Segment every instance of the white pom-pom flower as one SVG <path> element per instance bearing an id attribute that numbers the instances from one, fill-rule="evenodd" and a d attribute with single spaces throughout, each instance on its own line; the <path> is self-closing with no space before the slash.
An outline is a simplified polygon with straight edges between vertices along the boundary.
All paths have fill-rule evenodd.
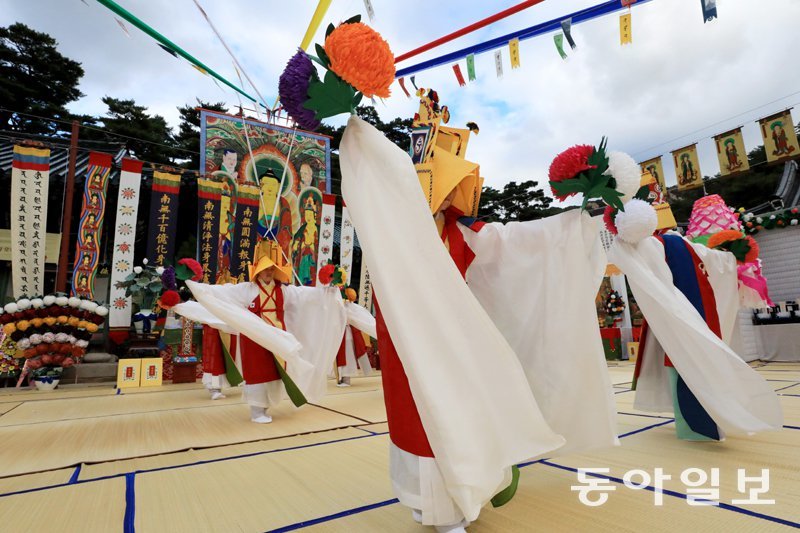
<path id="1" fill-rule="evenodd" d="M 19 311 L 19 307 L 16 303 L 12 302 L 5 305 L 4 308 L 5 312 L 11 314 L 15 313 Z"/>
<path id="2" fill-rule="evenodd" d="M 96 312 L 97 309 L 99 305 L 95 302 L 90 300 L 88 300 L 85 309 L 90 312 L 92 313 Z"/>
<path id="3" fill-rule="evenodd" d="M 31 306 L 31 300 L 26 298 L 22 298 L 17 301 L 17 305 L 20 311 L 24 311 L 30 308 Z"/>
<path id="4" fill-rule="evenodd" d="M 75 344 L 77 340 L 77 338 L 73 335 L 69 334 L 71 335 L 67 335 L 67 340 L 65 341 L 71 344 Z"/>
<path id="5" fill-rule="evenodd" d="M 104 317 L 108 315 L 109 311 L 107 307 L 102 306 L 98 306 L 95 310 L 94 312 L 99 316 Z"/>
<path id="6" fill-rule="evenodd" d="M 67 306 L 69 301 L 69 298 L 65 296 L 58 296 L 55 301 L 56 305 L 61 306 Z"/>
<path id="7" fill-rule="evenodd" d="M 44 303 L 42 298 L 35 298 L 31 299 L 31 304 L 34 309 L 39 309 L 43 307 Z"/>
<path id="8" fill-rule="evenodd" d="M 65 333 L 61 332 L 62 333 L 57 333 L 55 336 L 55 342 L 61 343 L 65 343 L 70 342 L 69 339 L 69 335 Z"/>
<path id="9" fill-rule="evenodd" d="M 143 270 L 144 269 L 140 266 L 135 266 L 133 270 L 135 274 L 141 274 Z"/>
<path id="10" fill-rule="evenodd" d="M 37 345 L 41 343 L 43 339 L 41 334 L 34 334 L 29 337 L 31 344 Z"/>
<path id="11" fill-rule="evenodd" d="M 80 309 L 83 310 L 88 310 L 89 305 L 93 302 L 90 300 L 82 300 L 80 304 Z"/>
<path id="12" fill-rule="evenodd" d="M 156 274 L 160 276 L 164 274 L 165 268 L 161 266 L 160 266 L 156 268 Z"/>
<path id="13" fill-rule="evenodd" d="M 53 295 L 48 295 L 43 298 L 43 302 L 44 306 L 50 306 L 56 303 L 56 297 Z"/>
<path id="14" fill-rule="evenodd" d="M 84 340 L 80 340 L 76 342 L 75 345 L 81 348 L 85 348 L 88 347 L 88 341 Z"/>
<path id="15" fill-rule="evenodd" d="M 42 335 L 43 342 L 50 343 L 54 342 L 55 338 L 55 334 L 51 332 L 47 332 Z"/>
<path id="16" fill-rule="evenodd" d="M 31 342 L 28 338 L 24 338 L 17 342 L 17 348 L 23 350 L 27 349 L 31 346 Z"/>
<path id="17" fill-rule="evenodd" d="M 70 297 L 68 300 L 68 305 L 71 307 L 76 308 L 80 307 L 81 303 L 81 299 L 77 297 Z"/>
<path id="18" fill-rule="evenodd" d="M 634 199 L 624 205 L 625 210 L 617 213 L 614 221 L 618 232 L 617 237 L 626 242 L 631 244 L 635 244 L 644 239 L 653 235 L 657 228 L 657 215 L 655 209 L 647 202 L 642 200 Z"/>
<path id="19" fill-rule="evenodd" d="M 148 259 L 146 258 L 144 258 L 142 262 L 144 264 L 142 265 L 147 265 L 148 263 Z"/>
<path id="20" fill-rule="evenodd" d="M 608 153 L 609 167 L 603 174 L 612 176 L 616 182 L 616 190 L 623 194 L 622 202 L 625 203 L 632 199 L 641 186 L 641 171 L 640 167 L 631 156 L 623 152 L 615 152 Z"/>

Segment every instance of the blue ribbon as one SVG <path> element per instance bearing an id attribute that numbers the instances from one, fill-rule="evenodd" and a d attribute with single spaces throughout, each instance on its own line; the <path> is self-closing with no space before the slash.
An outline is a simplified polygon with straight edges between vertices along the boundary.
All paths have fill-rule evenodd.
<path id="1" fill-rule="evenodd" d="M 138 313 L 133 316 L 133 322 L 143 322 L 142 332 L 146 334 L 151 332 L 151 321 L 155 321 L 157 317 L 156 314 L 152 313 L 145 315 L 141 313 Z"/>

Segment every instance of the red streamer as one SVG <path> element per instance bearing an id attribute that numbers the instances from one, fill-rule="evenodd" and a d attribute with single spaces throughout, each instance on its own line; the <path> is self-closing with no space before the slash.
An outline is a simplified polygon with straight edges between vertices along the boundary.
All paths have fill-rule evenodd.
<path id="1" fill-rule="evenodd" d="M 454 64 L 453 67 L 454 72 L 460 86 L 465 86 L 466 82 L 461 71 L 459 64 Z"/>
<path id="2" fill-rule="evenodd" d="M 404 78 L 402 77 L 398 79 L 399 84 L 401 88 L 407 97 L 410 98 L 411 96 L 409 92 L 406 88 L 404 82 Z"/>
<path id="3" fill-rule="evenodd" d="M 466 35 L 491 24 L 540 3 L 545 0 L 527 0 L 509 8 L 435 40 L 428 43 L 406 53 L 400 55 L 395 58 L 395 64 L 420 54 L 465 35 Z"/>

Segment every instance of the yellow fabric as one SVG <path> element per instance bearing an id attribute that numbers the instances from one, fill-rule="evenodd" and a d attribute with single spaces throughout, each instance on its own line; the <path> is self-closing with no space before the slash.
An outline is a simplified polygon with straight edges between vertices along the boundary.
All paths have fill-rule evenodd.
<path id="1" fill-rule="evenodd" d="M 320 0 L 317 6 L 301 43 L 300 48 L 307 50 L 312 40 L 324 18 L 327 11 L 332 1 L 333 0 Z"/>
<path id="2" fill-rule="evenodd" d="M 275 267 L 274 278 L 286 284 L 290 284 L 292 280 L 292 269 L 291 265 L 286 265 L 280 247 L 276 242 L 268 240 L 263 240 L 258 243 L 255 253 L 254 261 L 250 268 L 250 280 L 254 281 L 259 273 L 271 267 Z"/>
<path id="3" fill-rule="evenodd" d="M 458 189 L 452 205 L 460 210 L 467 216 L 474 216 L 477 212 L 477 208 L 480 197 L 480 187 L 482 182 L 479 165 L 466 160 L 436 146 L 434 150 L 434 154 L 430 162 L 415 165 L 421 187 L 425 193 L 432 213 L 436 212 L 444 200 L 454 189 Z"/>

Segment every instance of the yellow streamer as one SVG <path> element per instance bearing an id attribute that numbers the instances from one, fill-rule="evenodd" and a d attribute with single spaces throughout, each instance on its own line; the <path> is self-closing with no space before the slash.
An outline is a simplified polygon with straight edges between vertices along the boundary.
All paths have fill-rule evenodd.
<path id="1" fill-rule="evenodd" d="M 631 13 L 627 13 L 620 16 L 620 44 L 623 45 L 632 43 Z"/>
<path id="2" fill-rule="evenodd" d="M 509 41 L 509 49 L 511 65 L 512 69 L 520 68 L 520 60 L 519 41 L 518 37 Z"/>
<path id="3" fill-rule="evenodd" d="M 301 43 L 301 47 L 303 50 L 307 50 L 323 19 L 330 5 L 332 0 L 319 0 L 317 7 L 311 20 Z"/>

